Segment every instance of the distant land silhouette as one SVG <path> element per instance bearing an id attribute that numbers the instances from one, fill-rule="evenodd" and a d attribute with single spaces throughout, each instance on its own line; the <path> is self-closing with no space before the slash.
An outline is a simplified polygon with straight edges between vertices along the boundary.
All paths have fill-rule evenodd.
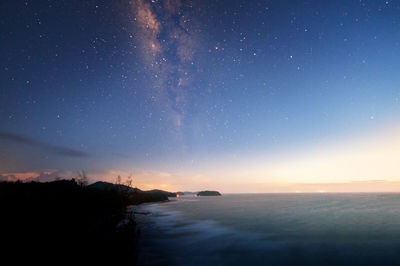
<path id="1" fill-rule="evenodd" d="M 197 196 L 221 196 L 221 194 L 217 191 L 210 191 L 206 190 L 208 191 L 201 191 L 197 193 Z"/>

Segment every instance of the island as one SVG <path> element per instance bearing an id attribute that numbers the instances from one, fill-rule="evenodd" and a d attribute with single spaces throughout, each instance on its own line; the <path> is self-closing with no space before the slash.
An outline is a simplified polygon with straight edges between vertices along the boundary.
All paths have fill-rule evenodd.
<path id="1" fill-rule="evenodd" d="M 197 193 L 197 196 L 221 196 L 221 194 L 217 191 L 210 191 L 206 190 L 208 191 L 201 191 Z"/>

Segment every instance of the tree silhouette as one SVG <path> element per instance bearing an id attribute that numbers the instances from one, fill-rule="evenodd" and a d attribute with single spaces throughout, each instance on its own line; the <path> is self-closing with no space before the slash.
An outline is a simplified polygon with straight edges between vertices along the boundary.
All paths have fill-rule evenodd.
<path id="1" fill-rule="evenodd" d="M 79 186 L 83 187 L 88 185 L 88 178 L 84 170 L 80 171 L 78 171 L 77 175 L 76 180 Z"/>

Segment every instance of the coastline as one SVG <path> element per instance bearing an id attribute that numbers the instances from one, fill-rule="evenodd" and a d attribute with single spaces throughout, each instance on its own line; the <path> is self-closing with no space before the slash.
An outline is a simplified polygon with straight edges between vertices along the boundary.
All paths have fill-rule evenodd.
<path id="1" fill-rule="evenodd" d="M 95 263 L 128 264 L 136 265 L 139 238 L 140 234 L 136 223 L 141 219 L 134 216 L 138 208 L 137 202 L 155 202 L 159 203 L 168 202 L 168 198 L 162 194 L 158 193 L 130 191 L 121 187 L 109 183 L 105 188 L 81 185 L 74 180 L 59 180 L 50 182 L 0 182 L 0 206 L 4 216 L 0 222 L 0 230 L 3 240 L 10 244 L 3 250 L 6 257 L 10 255 L 10 260 L 18 264 L 23 264 L 28 258 L 30 262 L 50 262 L 51 258 L 48 254 L 56 255 L 65 259 L 65 262 L 79 261 L 91 264 Z M 18 248 L 23 242 L 27 256 L 17 256 Z"/>

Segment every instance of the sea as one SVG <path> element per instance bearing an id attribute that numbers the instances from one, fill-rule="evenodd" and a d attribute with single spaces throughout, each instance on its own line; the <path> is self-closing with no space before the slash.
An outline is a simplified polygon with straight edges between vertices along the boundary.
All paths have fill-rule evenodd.
<path id="1" fill-rule="evenodd" d="M 138 265 L 400 265 L 400 194 L 378 193 L 336 194 L 320 193 L 318 194 L 226 194 L 221 196 L 199 197 L 192 195 L 184 196 L 162 203 L 140 205 L 136 210 L 140 214 L 136 214 L 140 232 Z"/>

